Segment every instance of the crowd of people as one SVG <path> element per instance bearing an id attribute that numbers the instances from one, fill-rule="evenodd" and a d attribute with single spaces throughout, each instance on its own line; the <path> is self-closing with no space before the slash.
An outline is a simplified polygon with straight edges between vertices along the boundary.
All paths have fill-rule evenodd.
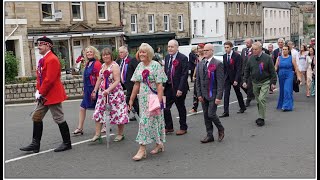
<path id="1" fill-rule="evenodd" d="M 188 133 L 187 112 L 185 104 L 186 97 L 189 90 L 188 78 L 190 70 L 191 83 L 194 83 L 193 100 L 193 106 L 189 113 L 196 113 L 200 102 L 202 106 L 206 134 L 201 143 L 214 142 L 213 129 L 213 123 L 218 129 L 218 141 L 222 141 L 224 137 L 224 127 L 219 118 L 229 117 L 229 99 L 232 86 L 234 90 L 240 107 L 238 113 L 244 113 L 254 98 L 257 102 L 259 118 L 255 120 L 257 125 L 262 127 L 265 123 L 266 101 L 267 92 L 272 93 L 276 87 L 278 75 L 279 83 L 279 96 L 277 108 L 286 111 L 293 111 L 293 94 L 295 84 L 302 85 L 302 74 L 305 78 L 307 98 L 315 95 L 315 81 L 316 63 L 315 50 L 313 46 L 308 49 L 303 44 L 299 52 L 292 48 L 293 42 L 285 42 L 281 37 L 278 41 L 279 48 L 274 50 L 269 44 L 267 51 L 260 42 L 255 42 L 251 39 L 245 40 L 246 47 L 239 53 L 232 50 L 233 44 L 230 40 L 224 43 L 225 53 L 222 62 L 214 58 L 214 44 L 198 44 L 197 48 L 193 48 L 188 58 L 178 51 L 179 45 L 175 39 L 168 41 L 168 54 L 164 57 L 160 57 L 160 49 L 155 53 L 152 47 L 146 43 L 141 44 L 135 57 L 130 57 L 126 46 L 119 47 L 119 60 L 113 59 L 111 49 L 105 48 L 100 52 L 93 46 L 87 47 L 78 61 L 85 62 L 83 74 L 83 98 L 80 105 L 78 126 L 72 134 L 83 135 L 84 131 L 84 121 L 86 117 L 86 110 L 92 109 L 94 112 L 91 117 L 95 124 L 95 133 L 91 141 L 101 141 L 101 132 L 110 133 L 110 129 L 103 129 L 104 124 L 108 123 L 117 125 L 117 134 L 113 141 L 119 142 L 125 139 L 125 124 L 138 119 L 138 133 L 135 140 L 140 145 L 136 155 L 131 158 L 136 161 L 147 158 L 146 145 L 155 143 L 155 147 L 149 154 L 157 154 L 164 151 L 164 144 L 166 140 L 166 135 L 174 132 L 179 136 Z M 64 119 L 64 114 L 62 108 L 62 103 L 67 97 L 60 79 L 61 75 L 58 59 L 52 49 L 53 44 L 50 38 L 42 37 L 37 40 L 39 52 L 43 57 L 39 62 L 37 70 L 37 90 L 35 96 L 38 102 L 32 117 L 33 121 L 33 135 L 31 144 L 19 150 L 39 152 L 43 125 L 42 120 L 48 110 L 52 113 L 54 121 L 59 125 L 63 142 L 55 151 L 56 152 L 72 149 L 68 124 Z M 179 126 L 175 132 L 171 110 L 173 103 L 177 107 L 179 118 Z M 219 117 L 216 113 L 217 107 L 221 102 L 223 97 L 224 111 Z M 247 94 L 246 101 L 244 101 L 241 89 Z M 155 56 L 164 59 L 159 61 L 153 61 Z M 135 116 L 129 119 L 130 112 L 134 112 Z"/>

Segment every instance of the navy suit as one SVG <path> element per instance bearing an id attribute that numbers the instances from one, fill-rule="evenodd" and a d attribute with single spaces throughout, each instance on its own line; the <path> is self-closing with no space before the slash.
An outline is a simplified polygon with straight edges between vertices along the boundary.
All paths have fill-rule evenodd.
<path id="1" fill-rule="evenodd" d="M 280 53 L 280 49 L 278 48 L 274 50 L 273 53 L 272 59 L 274 64 L 274 66 L 279 55 L 281 55 Z"/>
<path id="2" fill-rule="evenodd" d="M 176 57 L 173 61 L 177 60 L 179 62 L 177 66 L 175 68 L 175 72 L 172 76 L 172 82 L 171 80 L 171 76 L 169 76 L 170 72 L 168 71 L 169 69 L 168 64 L 169 66 L 170 55 L 166 55 L 165 58 L 165 72 L 168 78 L 168 80 L 165 84 L 164 94 L 166 97 L 166 107 L 164 110 L 165 125 L 165 129 L 173 129 L 173 124 L 172 119 L 171 110 L 170 110 L 174 102 L 178 110 L 180 119 L 179 120 L 180 126 L 180 130 L 187 130 L 188 127 L 186 121 L 186 110 L 185 103 L 186 95 L 189 89 L 189 86 L 187 81 L 188 75 L 188 58 L 184 55 L 178 52 Z M 177 90 L 183 91 L 182 92 L 182 96 L 178 97 L 176 96 Z M 174 67 L 172 62 L 171 71 Z"/>
<path id="3" fill-rule="evenodd" d="M 240 55 L 237 52 L 233 51 L 233 52 L 228 63 L 227 58 L 227 54 L 224 54 L 223 57 L 224 74 L 225 78 L 224 91 L 224 111 L 225 113 L 229 113 L 229 103 L 231 87 L 232 85 L 236 94 L 240 108 L 242 109 L 246 109 L 243 99 L 242 93 L 240 92 L 241 80 L 241 65 L 242 59 Z M 234 81 L 238 82 L 237 86 L 233 86 L 233 85 Z"/>

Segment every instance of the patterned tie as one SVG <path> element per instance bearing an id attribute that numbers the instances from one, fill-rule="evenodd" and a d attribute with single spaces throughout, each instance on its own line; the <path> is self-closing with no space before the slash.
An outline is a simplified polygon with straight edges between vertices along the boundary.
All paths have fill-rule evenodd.
<path id="1" fill-rule="evenodd" d="M 120 79 L 123 84 L 124 79 L 122 69 L 123 71 L 123 67 L 125 63 L 124 64 L 125 60 L 123 58 L 120 66 Z"/>

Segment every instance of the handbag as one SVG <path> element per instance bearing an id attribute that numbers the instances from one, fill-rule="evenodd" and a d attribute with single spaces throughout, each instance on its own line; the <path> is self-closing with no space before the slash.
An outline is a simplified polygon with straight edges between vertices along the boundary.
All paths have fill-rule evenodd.
<path id="1" fill-rule="evenodd" d="M 160 102 L 157 95 L 155 94 L 149 94 L 148 97 L 148 110 L 150 114 L 150 116 L 156 116 L 161 114 L 161 107 Z"/>
<path id="2" fill-rule="evenodd" d="M 299 92 L 299 86 L 300 82 L 297 78 L 296 72 L 295 74 L 294 72 L 293 83 L 293 91 L 298 92 Z"/>

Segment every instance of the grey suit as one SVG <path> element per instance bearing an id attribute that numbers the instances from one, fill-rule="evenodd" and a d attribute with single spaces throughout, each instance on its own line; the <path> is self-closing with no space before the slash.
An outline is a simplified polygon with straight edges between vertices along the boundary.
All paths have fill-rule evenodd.
<path id="1" fill-rule="evenodd" d="M 206 65 L 206 60 L 199 62 L 196 72 L 197 72 L 196 81 L 196 88 L 198 97 L 201 96 L 204 100 L 204 102 L 202 102 L 202 108 L 203 108 L 205 127 L 206 125 L 207 136 L 213 136 L 213 127 L 212 122 L 215 124 L 218 129 L 218 131 L 223 131 L 224 129 L 216 113 L 217 107 L 215 103 L 215 99 L 219 99 L 221 100 L 223 95 L 224 81 L 225 80 L 224 73 L 223 65 L 220 61 L 213 58 L 212 58 L 209 64 L 215 64 L 216 68 L 214 76 L 214 83 L 212 97 L 209 97 L 208 85 L 209 81 L 208 74 L 207 76 L 208 69 Z"/>

